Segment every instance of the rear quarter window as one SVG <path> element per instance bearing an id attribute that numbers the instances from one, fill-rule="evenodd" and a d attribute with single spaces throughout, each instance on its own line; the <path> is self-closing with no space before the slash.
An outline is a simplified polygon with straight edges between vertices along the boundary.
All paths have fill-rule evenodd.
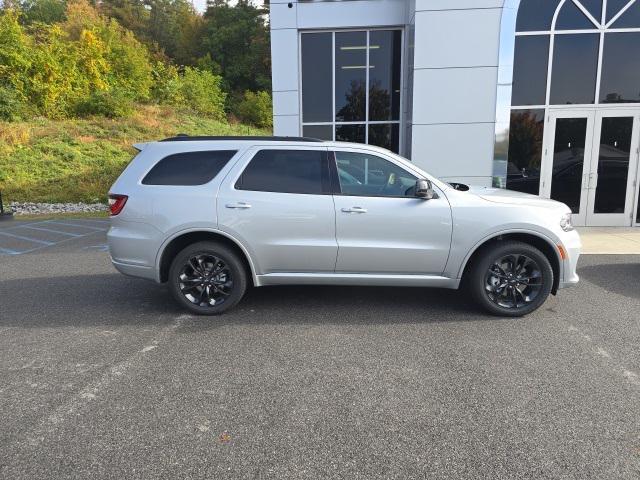
<path id="1" fill-rule="evenodd" d="M 145 185 L 159 185 L 192 186 L 205 184 L 212 180 L 237 152 L 236 150 L 217 150 L 213 151 L 204 151 L 186 152 L 169 155 L 158 162 L 147 174 L 141 182 Z"/>

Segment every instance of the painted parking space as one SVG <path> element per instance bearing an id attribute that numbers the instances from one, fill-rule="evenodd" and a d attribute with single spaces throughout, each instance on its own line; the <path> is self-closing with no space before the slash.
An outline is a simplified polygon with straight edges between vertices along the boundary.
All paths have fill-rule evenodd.
<path id="1" fill-rule="evenodd" d="M 0 228 L 0 255 L 20 255 L 39 251 L 72 241 L 100 233 L 105 234 L 109 227 L 109 221 L 100 219 L 61 219 L 59 220 L 44 220 L 32 222 L 17 222 L 5 227 Z"/>

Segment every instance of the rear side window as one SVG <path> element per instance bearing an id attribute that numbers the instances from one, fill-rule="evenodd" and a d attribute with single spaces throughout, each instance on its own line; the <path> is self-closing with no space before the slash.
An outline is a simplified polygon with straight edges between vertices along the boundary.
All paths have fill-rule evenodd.
<path id="1" fill-rule="evenodd" d="M 214 151 L 206 151 L 186 152 L 170 155 L 159 161 L 148 173 L 143 180 L 141 184 L 150 185 L 164 185 L 185 186 L 202 185 L 212 180 L 235 154 L 238 151 L 226 150 L 218 150 Z"/>
<path id="2" fill-rule="evenodd" d="M 306 194 L 318 194 L 329 193 L 329 177 L 327 151 L 299 150 L 260 150 L 252 159 L 235 185 L 236 189 L 243 190 Z"/>

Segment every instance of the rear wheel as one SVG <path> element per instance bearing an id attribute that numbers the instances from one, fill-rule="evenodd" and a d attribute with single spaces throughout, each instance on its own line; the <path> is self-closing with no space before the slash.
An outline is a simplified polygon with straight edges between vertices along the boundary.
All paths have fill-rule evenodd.
<path id="1" fill-rule="evenodd" d="M 482 251 L 474 261 L 469 273 L 468 284 L 471 293 L 476 302 L 487 311 L 495 315 L 515 317 L 522 316 L 534 311 L 544 303 L 552 289 L 554 279 L 552 268 L 546 256 L 540 251 L 531 245 L 520 242 L 501 242 Z"/>
<path id="2" fill-rule="evenodd" d="M 222 313 L 236 305 L 244 295 L 247 283 L 246 274 L 243 263 L 236 253 L 224 245 L 213 242 L 199 242 L 188 246 L 184 249 L 174 258 L 169 271 L 169 287 L 173 295 L 178 302 L 193 313 L 205 315 L 213 315 Z"/>

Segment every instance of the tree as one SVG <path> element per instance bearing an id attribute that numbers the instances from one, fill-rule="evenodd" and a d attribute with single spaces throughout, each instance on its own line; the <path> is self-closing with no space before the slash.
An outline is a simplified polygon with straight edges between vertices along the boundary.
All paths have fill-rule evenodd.
<path id="1" fill-rule="evenodd" d="M 204 16 L 203 49 L 203 56 L 208 54 L 215 64 L 219 66 L 224 82 L 225 87 L 228 91 L 237 92 L 265 90 L 271 91 L 269 27 L 265 19 L 268 11 L 253 5 L 247 0 L 239 0 L 235 6 L 231 6 L 224 0 L 214 0 L 209 3 Z"/>

